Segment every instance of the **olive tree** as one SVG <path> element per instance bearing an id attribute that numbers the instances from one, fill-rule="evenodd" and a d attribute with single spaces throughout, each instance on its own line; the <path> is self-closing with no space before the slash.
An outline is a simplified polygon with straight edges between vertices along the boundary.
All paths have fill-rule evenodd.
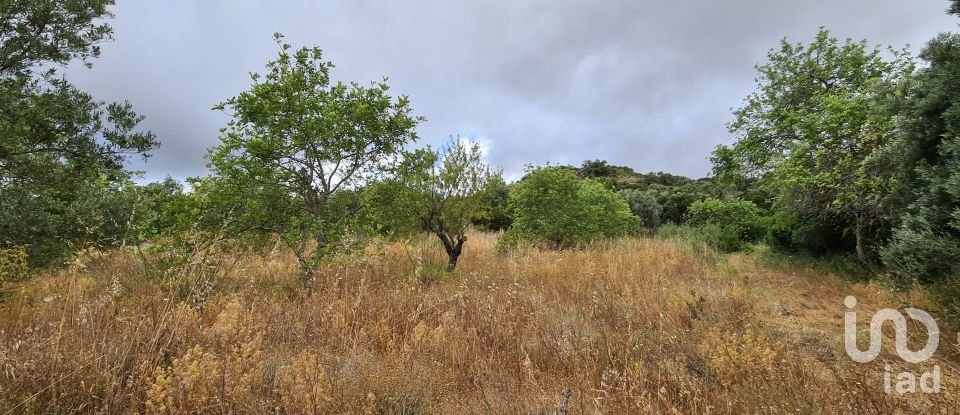
<path id="1" fill-rule="evenodd" d="M 482 160 L 482 153 L 478 143 L 472 143 L 459 139 L 454 139 L 439 151 L 429 147 L 406 153 L 395 178 L 379 184 L 375 192 L 382 217 L 392 216 L 394 220 L 405 221 L 413 226 L 394 225 L 394 229 L 416 229 L 431 233 L 439 239 L 448 257 L 447 271 L 454 271 L 467 239 L 467 232 L 471 224 L 484 213 L 492 184 L 501 183 L 500 173 L 492 171 Z"/>
<path id="2" fill-rule="evenodd" d="M 642 222 L 644 227 L 648 229 L 655 229 L 660 225 L 663 208 L 659 203 L 654 192 L 650 191 L 642 191 L 635 189 L 624 189 L 617 192 L 628 204 L 633 214 L 639 218 Z"/>

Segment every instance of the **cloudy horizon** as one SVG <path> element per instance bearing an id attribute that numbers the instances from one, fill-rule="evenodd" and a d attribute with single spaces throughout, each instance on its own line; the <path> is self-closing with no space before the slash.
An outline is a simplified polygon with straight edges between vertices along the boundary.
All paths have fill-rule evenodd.
<path id="1" fill-rule="evenodd" d="M 292 46 L 319 46 L 336 66 L 331 74 L 337 80 L 367 82 L 389 77 L 393 93 L 409 95 L 415 112 L 428 118 L 418 129 L 422 144 L 438 145 L 457 135 L 482 142 L 489 162 L 515 179 L 527 164 L 579 164 L 586 159 L 602 159 L 640 171 L 662 171 L 693 177 L 708 175 L 710 149 L 731 139 L 725 128 L 731 112 L 754 87 L 755 67 L 783 36 L 794 42 L 809 42 L 822 25 L 839 38 L 867 39 L 870 43 L 902 47 L 909 43 L 914 54 L 939 32 L 956 30 L 958 20 L 942 12 L 949 4 L 944 0 L 895 1 L 797 2 L 750 0 L 710 1 L 697 4 L 618 0 L 598 4 L 571 0 L 514 2 L 502 1 L 394 1 L 379 5 L 369 1 L 296 1 L 282 2 L 173 0 L 164 2 L 121 1 L 113 8 L 115 41 L 102 45 L 102 55 L 90 70 L 73 64 L 66 75 L 75 85 L 103 100 L 129 100 L 146 119 L 142 126 L 155 132 L 163 144 L 146 163 L 136 162 L 132 167 L 146 171 L 145 180 L 158 180 L 168 175 L 178 179 L 205 174 L 203 155 L 215 143 L 228 118 L 210 107 L 249 88 L 249 72 L 259 72 L 277 53 L 271 34 L 281 31 Z"/>

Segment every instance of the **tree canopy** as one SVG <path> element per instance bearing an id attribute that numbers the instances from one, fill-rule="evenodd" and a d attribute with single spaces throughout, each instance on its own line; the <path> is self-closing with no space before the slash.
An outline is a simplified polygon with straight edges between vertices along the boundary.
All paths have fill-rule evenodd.
<path id="1" fill-rule="evenodd" d="M 935 280 L 951 275 L 960 269 L 957 258 L 960 258 L 960 83 L 960 34 L 949 33 L 938 36 L 927 44 L 920 56 L 927 64 L 912 81 L 910 93 L 895 108 L 900 123 L 897 132 L 881 159 L 893 168 L 893 176 L 902 186 L 890 198 L 890 205 L 899 213 L 896 218 L 898 226 L 893 235 L 890 244 L 882 250 L 882 257 L 892 271 L 903 277 Z"/>

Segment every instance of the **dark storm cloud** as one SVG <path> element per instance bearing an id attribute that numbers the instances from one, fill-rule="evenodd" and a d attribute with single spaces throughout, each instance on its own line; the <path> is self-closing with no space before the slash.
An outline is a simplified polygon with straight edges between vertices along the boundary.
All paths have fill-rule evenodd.
<path id="1" fill-rule="evenodd" d="M 248 71 L 259 71 L 277 52 L 270 35 L 282 31 L 291 45 L 319 45 L 336 65 L 334 78 L 367 82 L 388 75 L 396 93 L 409 94 L 417 111 L 430 119 L 419 129 L 425 143 L 441 143 L 452 134 L 484 141 L 490 161 L 515 178 L 526 163 L 579 163 L 585 159 L 604 159 L 642 171 L 659 170 L 698 177 L 708 173 L 710 149 L 730 140 L 724 126 L 731 111 L 753 87 L 754 67 L 782 37 L 808 42 L 821 25 L 830 28 L 837 37 L 867 38 L 872 43 L 921 46 L 938 32 L 955 29 L 956 19 L 945 15 L 946 0 L 885 1 L 849 0 L 782 1 L 754 0 L 682 2 L 613 0 L 596 2 L 565 0 L 495 1 L 280 1 L 276 2 L 179 0 L 160 2 L 123 1 L 114 9 L 116 41 L 107 45 L 93 69 L 71 68 L 69 79 L 104 100 L 128 99 L 148 118 L 144 125 L 159 134 L 164 146 L 143 167 L 151 180 L 169 174 L 177 178 L 202 174 L 205 149 L 214 144 L 227 117 L 209 108 L 249 87 Z"/>

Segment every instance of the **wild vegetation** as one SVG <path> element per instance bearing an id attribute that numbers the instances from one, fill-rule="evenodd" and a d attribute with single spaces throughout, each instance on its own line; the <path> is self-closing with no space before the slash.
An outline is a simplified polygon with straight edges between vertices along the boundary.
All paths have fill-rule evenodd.
<path id="1" fill-rule="evenodd" d="M 893 353 L 869 365 L 856 364 L 843 354 L 840 315 L 843 295 L 855 294 L 864 313 L 891 304 L 909 304 L 933 311 L 937 307 L 921 289 L 895 295 L 873 284 L 852 284 L 812 269 L 768 266 L 747 255 L 720 256 L 682 241 L 627 238 L 579 250 L 545 251 L 526 247 L 506 257 L 496 252 L 494 234 L 473 234 L 454 274 L 447 275 L 445 254 L 431 235 L 406 243 L 386 243 L 325 264 L 316 273 L 318 287 L 306 301 L 301 297 L 300 266 L 282 243 L 262 251 L 217 249 L 183 268 L 165 270 L 160 262 L 142 262 L 132 249 L 84 255 L 68 268 L 21 283 L 0 309 L 0 390 L 0 407 L 19 413 L 101 412 L 106 413 L 557 413 L 563 402 L 562 391 L 569 388 L 571 413 L 840 413 L 856 408 L 858 413 L 935 413 L 960 404 L 950 388 L 939 394 L 887 395 L 881 383 L 884 364 L 904 365 Z M 959 368 L 951 356 L 957 351 L 949 331 L 934 362 L 944 370 L 944 385 L 954 385 Z"/>
<path id="2" fill-rule="evenodd" d="M 101 103 L 63 79 L 61 66 L 79 60 L 91 67 L 102 43 L 111 39 L 109 0 L 13 1 L 0 7 L 0 334 L 0 413 L 847 413 L 935 413 L 955 409 L 960 315 L 960 115 L 960 34 L 939 34 L 916 59 L 905 51 L 834 38 L 822 27 L 810 44 L 783 42 L 759 65 L 756 89 L 733 114 L 730 143 L 714 149 L 712 178 L 694 179 L 587 160 L 580 166 L 532 166 L 513 184 L 485 162 L 480 145 L 456 136 L 444 148 L 417 147 L 417 127 L 425 121 L 406 96 L 393 96 L 386 79 L 368 83 L 331 81 L 333 66 L 318 47 L 292 47 L 276 34 L 277 53 L 244 91 L 212 107 L 231 116 L 216 145 L 208 149 L 208 176 L 143 184 L 127 164 L 131 157 L 148 157 L 161 140 L 138 126 L 143 119 L 128 103 Z M 918 307 L 937 316 L 943 341 L 930 365 L 942 368 L 944 389 L 938 394 L 885 394 L 882 374 L 904 366 L 887 347 L 881 359 L 861 366 L 843 356 L 843 297 L 854 293 L 864 314 L 885 307 Z M 927 333 L 912 333 L 911 342 L 921 344 Z M 947 12 L 960 15 L 959 1 Z"/>

